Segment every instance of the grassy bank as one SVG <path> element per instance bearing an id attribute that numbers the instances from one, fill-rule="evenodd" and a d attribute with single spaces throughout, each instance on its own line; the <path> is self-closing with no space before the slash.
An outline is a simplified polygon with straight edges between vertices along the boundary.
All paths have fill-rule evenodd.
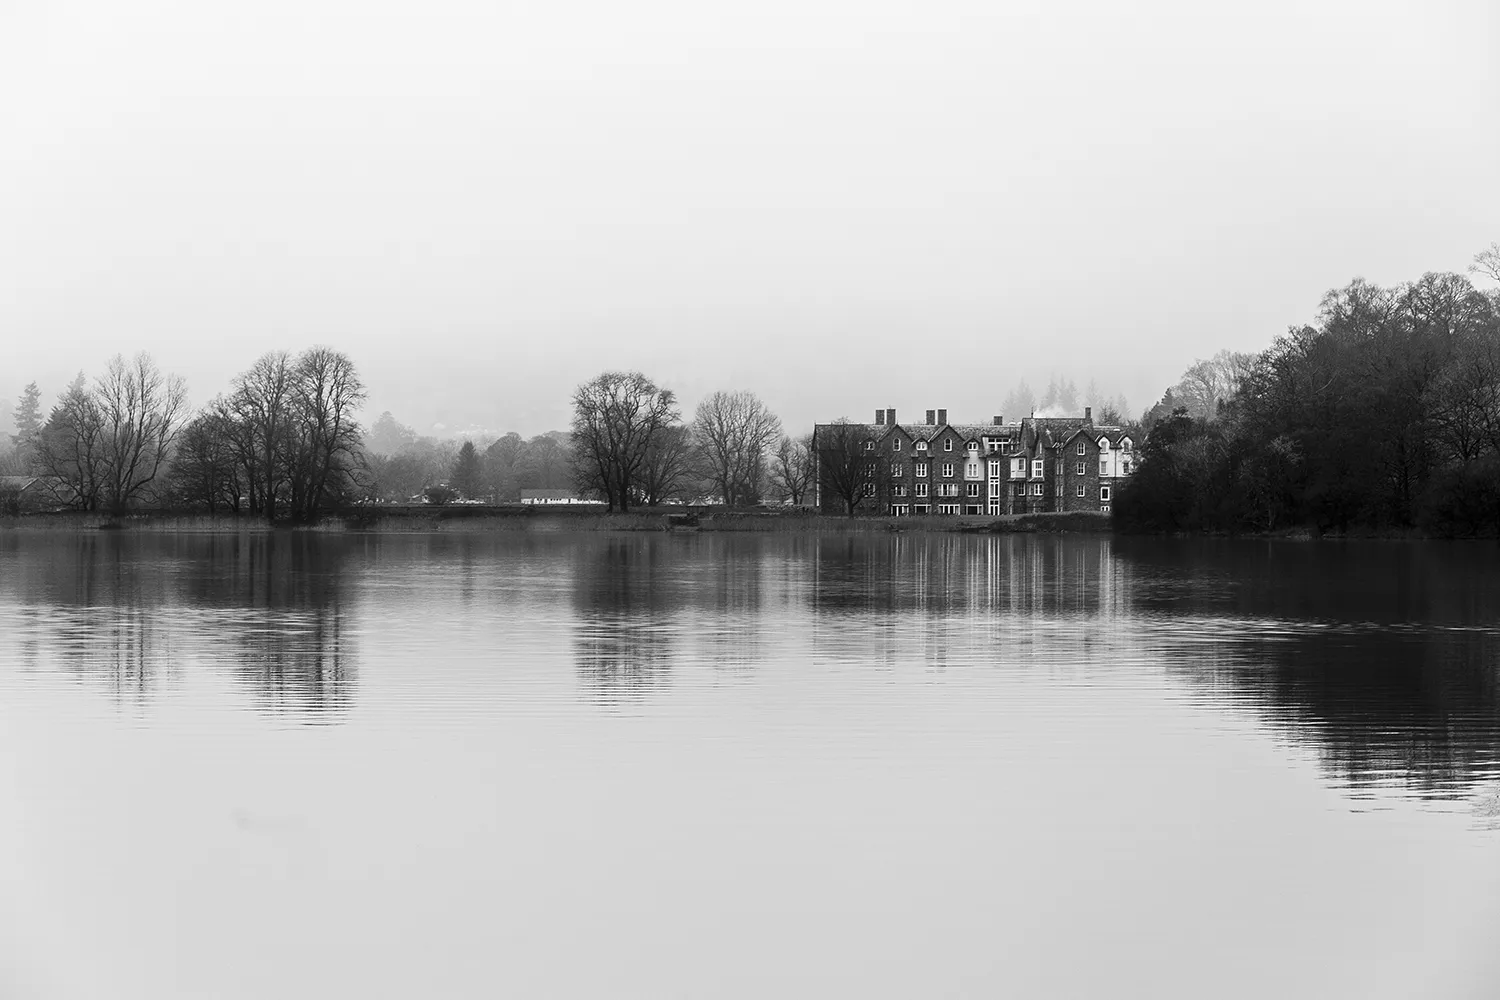
<path id="1" fill-rule="evenodd" d="M 605 514 L 596 508 L 564 509 L 550 507 L 415 506 L 354 508 L 331 515 L 318 524 L 290 529 L 320 532 L 452 532 L 683 531 L 784 533 L 955 532 L 980 533 L 1043 532 L 1109 532 L 1109 515 L 1089 513 L 1016 515 L 1011 517 L 951 516 L 902 517 L 872 516 L 833 516 L 801 511 L 734 511 L 670 508 Z M 108 530 L 203 533 L 264 532 L 289 529 L 246 516 L 187 514 L 167 512 L 141 513 L 114 518 L 102 513 L 58 512 L 0 518 L 0 530 Z"/>

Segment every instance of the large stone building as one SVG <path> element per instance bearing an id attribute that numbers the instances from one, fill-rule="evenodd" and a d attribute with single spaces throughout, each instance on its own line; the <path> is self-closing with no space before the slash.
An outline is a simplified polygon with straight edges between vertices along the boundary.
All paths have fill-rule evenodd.
<path id="1" fill-rule="evenodd" d="M 1122 427 L 1095 424 L 1089 407 L 1081 417 L 1043 418 L 1027 416 L 1009 424 L 999 415 L 986 424 L 949 424 L 946 409 L 928 410 L 923 424 L 898 424 L 895 409 L 876 410 L 873 424 L 818 424 L 814 430 L 814 451 L 820 466 L 815 482 L 817 509 L 827 513 L 843 513 L 846 499 L 826 485 L 820 464 L 831 459 L 826 444 L 836 435 L 847 441 L 852 430 L 860 437 L 855 447 L 863 454 L 860 512 L 900 516 L 936 514 L 994 516 L 1034 512 L 1109 511 L 1116 485 L 1133 470 L 1135 443 Z"/>

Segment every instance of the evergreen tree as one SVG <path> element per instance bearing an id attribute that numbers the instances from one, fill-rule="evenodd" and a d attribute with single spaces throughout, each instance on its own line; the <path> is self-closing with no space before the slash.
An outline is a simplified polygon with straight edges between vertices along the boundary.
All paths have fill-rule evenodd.
<path id="1" fill-rule="evenodd" d="M 36 382 L 31 382 L 24 390 L 13 412 L 13 417 L 18 432 L 11 437 L 17 449 L 25 449 L 33 445 L 37 434 L 42 426 L 42 417 L 40 405 L 40 393 Z"/>
<path id="2" fill-rule="evenodd" d="M 478 453 L 472 441 L 465 440 L 455 460 L 450 478 L 450 486 L 466 499 L 477 499 L 483 490 L 482 468 Z"/>

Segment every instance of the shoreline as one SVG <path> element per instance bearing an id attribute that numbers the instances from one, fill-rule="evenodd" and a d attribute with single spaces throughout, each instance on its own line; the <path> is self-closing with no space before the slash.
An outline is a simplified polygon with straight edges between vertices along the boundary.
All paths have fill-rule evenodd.
<path id="1" fill-rule="evenodd" d="M 271 524 L 251 516 L 159 512 L 128 514 L 120 518 L 97 512 L 32 513 L 0 518 L 0 531 L 83 531 L 175 533 L 266 533 L 290 531 L 319 533 L 520 532 L 709 532 L 812 534 L 854 534 L 890 532 L 994 534 L 1017 533 L 1060 533 L 1105 534 L 1114 531 L 1109 515 L 1090 512 L 1022 514 L 997 517 L 944 515 L 911 517 L 826 515 L 810 512 L 746 511 L 705 511 L 701 509 L 657 508 L 629 512 L 569 511 L 552 509 L 446 506 L 437 509 L 412 507 L 364 508 L 341 511 L 311 525 Z"/>

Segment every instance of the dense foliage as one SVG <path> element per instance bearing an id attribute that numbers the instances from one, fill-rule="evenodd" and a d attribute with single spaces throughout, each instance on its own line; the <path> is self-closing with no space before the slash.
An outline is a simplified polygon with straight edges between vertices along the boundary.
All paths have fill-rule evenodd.
<path id="1" fill-rule="evenodd" d="M 1500 294 L 1479 292 L 1461 275 L 1442 273 L 1389 289 L 1358 280 L 1325 296 L 1316 324 L 1293 329 L 1239 369 L 1214 407 L 1178 405 L 1153 421 L 1136 474 L 1116 497 L 1116 523 L 1126 531 L 1272 531 L 1292 528 L 1345 532 L 1424 531 L 1441 535 L 1473 536 L 1500 533 Z"/>

